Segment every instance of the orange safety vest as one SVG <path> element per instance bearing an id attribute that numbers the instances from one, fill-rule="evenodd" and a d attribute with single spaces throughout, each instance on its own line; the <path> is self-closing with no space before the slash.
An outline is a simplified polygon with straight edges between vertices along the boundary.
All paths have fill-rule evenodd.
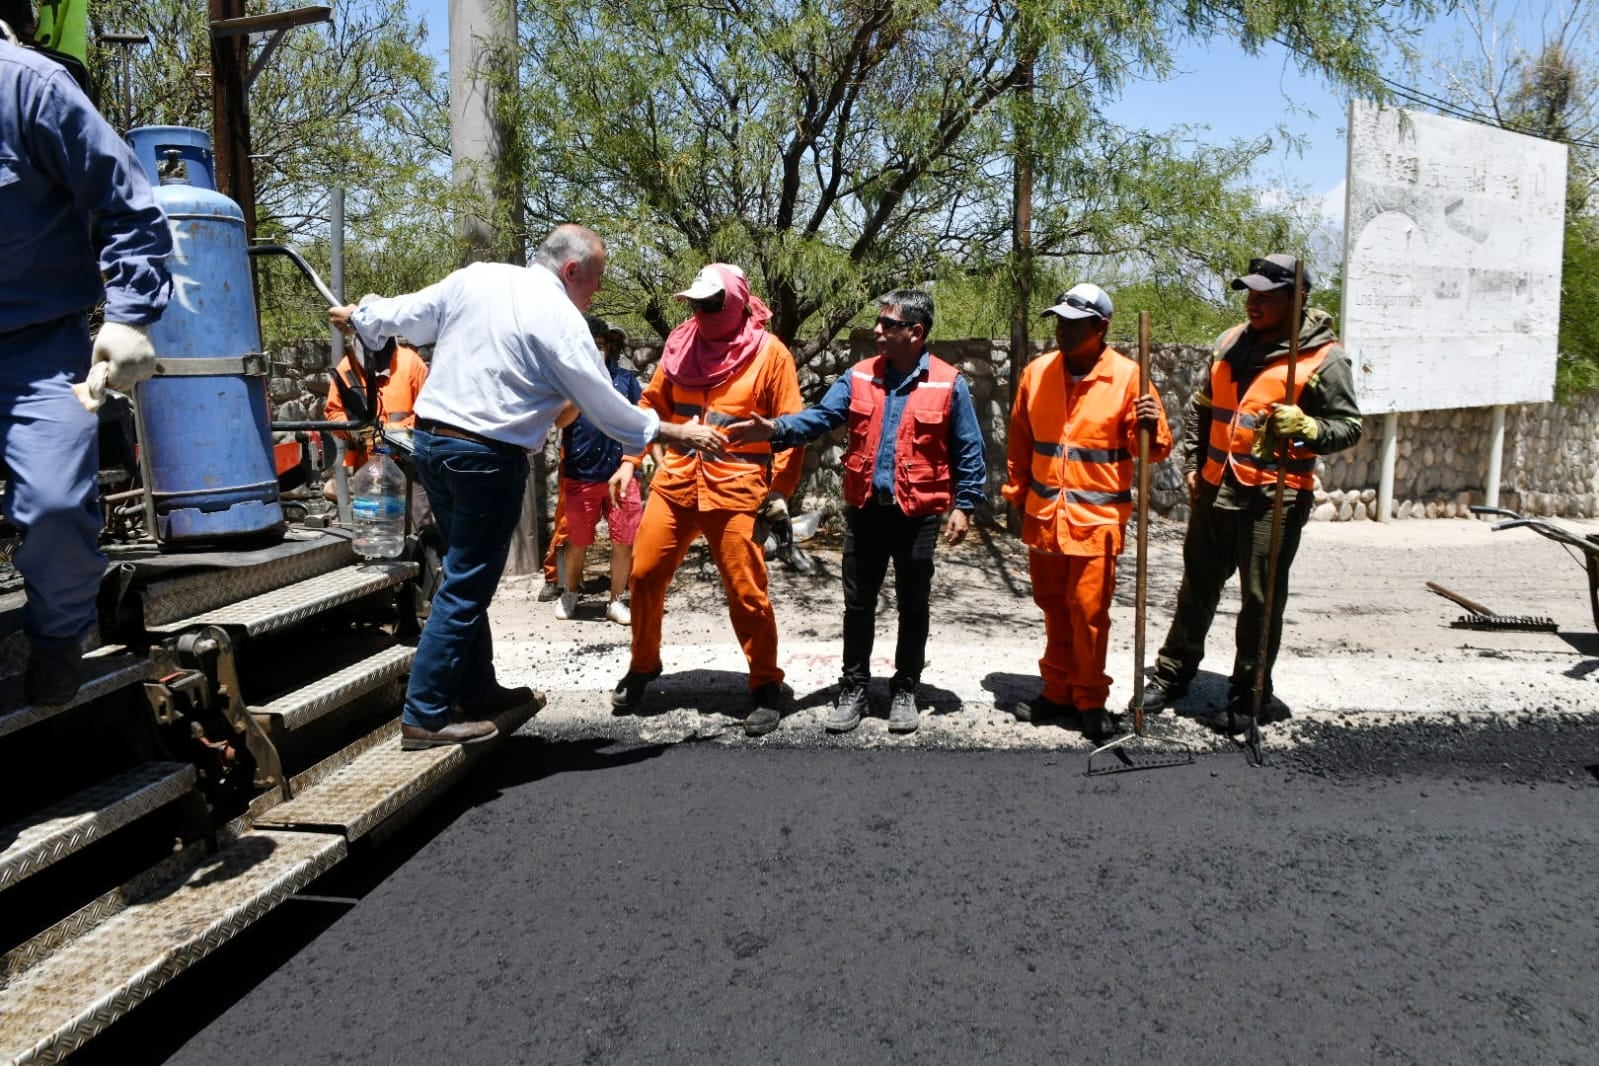
<path id="1" fill-rule="evenodd" d="M 1031 390 L 1028 415 L 1034 440 L 1025 513 L 1048 523 L 1055 522 L 1055 509 L 1065 504 L 1067 521 L 1073 526 L 1124 525 L 1132 514 L 1133 501 L 1134 452 L 1128 447 L 1122 417 L 1131 399 L 1138 395 L 1138 365 L 1120 352 L 1107 347 L 1091 374 L 1096 377 L 1108 374 L 1108 384 L 1089 389 L 1081 402 L 1069 406 L 1068 388 Z M 1068 380 L 1062 357 L 1057 354 L 1063 382 Z"/>
<path id="2" fill-rule="evenodd" d="M 754 511 L 764 503 L 769 491 L 792 492 L 803 470 L 804 449 L 789 449 L 775 454 L 768 442 L 750 442 L 730 446 L 724 458 L 714 459 L 676 445 L 667 447 L 649 488 L 676 505 L 707 510 Z M 711 426 L 725 427 L 756 414 L 771 418 L 802 409 L 793 357 L 781 340 L 769 334 L 759 353 L 732 377 L 710 388 L 691 388 L 671 382 L 658 367 L 639 404 L 654 410 L 663 420 L 683 424 L 696 418 Z"/>
<path id="3" fill-rule="evenodd" d="M 1211 369 L 1212 417 L 1205 461 L 1200 474 L 1207 483 L 1220 486 L 1224 470 L 1230 468 L 1238 481 L 1245 486 L 1268 486 L 1276 483 L 1279 465 L 1275 456 L 1262 459 L 1251 454 L 1256 430 L 1266 422 L 1274 403 L 1298 404 L 1306 384 L 1339 342 L 1334 340 L 1301 352 L 1297 360 L 1293 396 L 1286 397 L 1287 359 L 1273 360 L 1258 372 L 1241 397 L 1226 355 L 1245 329 L 1241 324 L 1223 336 Z M 1308 449 L 1290 442 L 1282 476 L 1288 488 L 1312 490 L 1317 454 Z"/>
<path id="4" fill-rule="evenodd" d="M 382 429 L 413 428 L 415 420 L 413 406 L 427 378 L 427 367 L 416 350 L 408 345 L 396 345 L 389 371 L 380 381 L 377 399 Z M 359 392 L 366 390 L 364 373 L 358 361 L 346 354 L 335 371 L 348 386 Z M 347 412 L 336 384 L 330 384 L 328 397 L 324 407 L 324 418 L 330 421 L 343 421 Z M 346 451 L 344 464 L 354 470 L 365 463 L 368 453 L 355 441 Z"/>
<path id="5" fill-rule="evenodd" d="M 917 517 L 950 511 L 954 498 L 949 449 L 950 426 L 949 417 L 958 370 L 929 352 L 927 372 L 919 378 L 906 398 L 896 433 L 893 493 L 895 502 L 907 516 Z M 880 355 L 859 361 L 850 371 L 849 437 L 844 459 L 844 497 L 849 506 L 862 508 L 870 502 L 886 397 L 883 373 L 887 361 Z"/>

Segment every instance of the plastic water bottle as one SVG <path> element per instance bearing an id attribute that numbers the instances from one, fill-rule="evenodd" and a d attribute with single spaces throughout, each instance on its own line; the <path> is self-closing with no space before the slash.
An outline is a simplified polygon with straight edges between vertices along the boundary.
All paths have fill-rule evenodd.
<path id="1" fill-rule="evenodd" d="M 403 550 L 406 507 L 406 481 L 404 475 L 390 457 L 386 448 L 378 446 L 356 474 L 352 484 L 352 512 L 355 536 L 352 546 L 358 554 L 367 559 L 397 558 Z"/>

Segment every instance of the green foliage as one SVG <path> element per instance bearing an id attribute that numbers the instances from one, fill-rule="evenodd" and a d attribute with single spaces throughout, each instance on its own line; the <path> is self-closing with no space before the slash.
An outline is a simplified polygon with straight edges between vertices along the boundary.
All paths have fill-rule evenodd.
<path id="1" fill-rule="evenodd" d="M 448 116 L 444 88 L 420 27 L 410 16 L 404 0 L 351 0 L 336 7 L 333 23 L 289 30 L 249 93 L 259 239 L 297 246 L 327 280 L 330 189 L 338 185 L 346 189 L 346 293 L 403 292 L 429 283 L 458 264 L 460 252 L 453 228 L 448 170 Z M 210 53 L 206 4 L 197 0 L 97 0 L 90 13 L 93 37 L 107 30 L 145 30 L 153 45 L 131 52 L 133 112 L 123 116 L 119 78 L 121 54 L 99 44 L 92 65 L 102 82 L 101 101 L 118 126 L 169 124 L 211 129 Z M 268 346 L 325 330 L 325 301 L 282 264 L 263 270 L 261 281 L 263 334 Z M 250 13 L 267 11 L 272 5 L 256 3 Z"/>
<path id="2" fill-rule="evenodd" d="M 1186 36 L 1216 37 L 1251 51 L 1280 36 L 1316 58 L 1304 64 L 1352 90 L 1377 92 L 1375 43 L 1401 19 L 1424 9 L 1418 0 L 1373 6 L 1360 0 L 1259 0 L 1242 9 L 1118 0 L 1090 7 L 1040 0 L 990 6 L 919 0 L 711 0 L 690 6 L 659 0 L 520 0 L 526 35 L 522 126 L 531 139 L 527 180 L 530 227 L 583 220 L 608 237 L 613 264 L 597 307 L 603 314 L 639 313 L 661 331 L 669 326 L 664 298 L 713 258 L 741 263 L 774 312 L 774 330 L 791 340 L 827 341 L 885 289 L 930 280 L 955 291 L 950 322 L 960 321 L 963 277 L 987 293 L 972 299 L 972 323 L 1008 326 L 1019 268 L 1012 260 L 1012 177 L 1018 143 L 1030 146 L 1035 177 L 1034 261 L 1040 270 L 1150 280 L 1160 291 L 1211 291 L 1217 277 L 1262 248 L 1294 244 L 1301 228 L 1248 192 L 1247 177 L 1265 142 L 1205 148 L 1188 132 L 1118 129 L 1098 111 L 1127 77 L 1169 72 L 1172 43 Z"/>

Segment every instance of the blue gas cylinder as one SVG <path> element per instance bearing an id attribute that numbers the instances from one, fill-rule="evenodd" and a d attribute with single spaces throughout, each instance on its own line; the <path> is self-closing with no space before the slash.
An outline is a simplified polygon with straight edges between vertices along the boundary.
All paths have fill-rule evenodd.
<path id="1" fill-rule="evenodd" d="M 216 189 L 210 137 L 203 131 L 186 127 L 156 126 L 133 129 L 126 136 L 154 186 L 155 197 L 169 219 L 175 250 L 168 262 L 174 288 L 167 310 L 149 329 L 158 362 L 158 375 L 137 387 L 136 406 L 142 459 L 154 513 L 154 535 L 163 542 L 208 541 L 281 529 L 283 522 L 272 445 L 267 387 L 243 214 L 239 206 Z"/>

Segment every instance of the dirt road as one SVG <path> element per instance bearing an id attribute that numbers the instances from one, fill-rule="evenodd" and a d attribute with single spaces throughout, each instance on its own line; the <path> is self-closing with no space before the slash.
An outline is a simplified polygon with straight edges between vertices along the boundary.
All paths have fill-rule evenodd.
<path id="1" fill-rule="evenodd" d="M 1291 746 L 1305 729 L 1332 722 L 1358 727 L 1426 717 L 1514 719 L 1599 712 L 1599 641 L 1587 596 L 1586 572 L 1560 546 L 1523 529 L 1499 532 L 1475 520 L 1310 524 L 1295 568 L 1275 689 L 1294 711 L 1293 721 L 1268 728 L 1271 743 Z M 824 537 L 807 544 L 819 567 L 807 578 L 774 566 L 772 594 L 781 632 L 781 660 L 796 695 L 796 710 L 762 744 L 980 748 L 1086 747 L 1074 733 L 1017 725 L 1003 708 L 1038 691 L 1037 659 L 1042 647 L 1042 619 L 1031 601 L 1024 548 L 1013 538 L 981 530 L 958 549 L 939 548 L 921 732 L 909 738 L 890 736 L 885 729 L 886 681 L 877 682 L 878 715 L 844 738 L 825 739 L 819 721 L 837 680 L 842 612 L 838 546 Z M 530 727 L 539 735 L 569 737 L 595 734 L 667 742 L 695 737 L 750 744 L 735 727 L 745 711 L 745 664 L 731 634 L 715 569 L 693 553 L 671 592 L 664 639 L 665 676 L 653 687 L 639 718 L 613 719 L 606 694 L 627 666 L 628 632 L 603 620 L 603 593 L 592 594 L 575 621 L 557 621 L 549 604 L 536 602 L 537 581 L 507 582 L 495 604 L 497 656 L 505 680 L 547 690 L 551 704 Z M 1165 631 L 1181 572 L 1181 525 L 1161 521 L 1151 526 L 1148 656 L 1151 661 Z M 1209 640 L 1207 660 L 1184 709 L 1222 706 L 1231 662 L 1237 598 L 1230 587 Z M 1558 633 L 1473 631 L 1449 628 L 1465 611 L 1425 589 L 1429 579 L 1507 615 L 1552 617 Z M 1133 675 L 1132 554 L 1124 558 L 1111 639 L 1112 705 L 1125 704 Z M 885 679 L 892 669 L 894 613 L 889 585 L 880 613 L 874 673 Z M 1168 715 L 1161 720 L 1195 743 L 1213 743 L 1203 729 Z M 1571 522 L 1572 530 L 1599 533 L 1599 523 Z"/>

